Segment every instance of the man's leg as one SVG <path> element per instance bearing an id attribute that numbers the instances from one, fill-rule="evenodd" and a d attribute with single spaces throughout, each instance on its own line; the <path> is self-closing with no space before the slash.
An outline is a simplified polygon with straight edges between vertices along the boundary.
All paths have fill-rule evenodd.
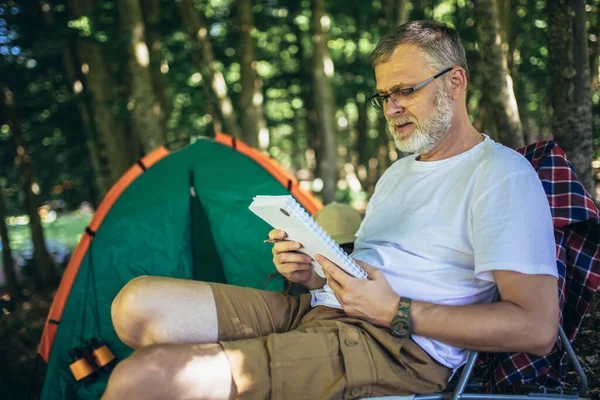
<path id="1" fill-rule="evenodd" d="M 121 290 L 113 302 L 111 310 L 113 324 L 117 334 L 124 343 L 135 349 L 153 344 L 166 343 L 216 343 L 218 336 L 218 326 L 216 306 L 212 291 L 208 283 L 196 281 L 152 276 L 142 276 L 133 279 Z"/>
<path id="2" fill-rule="evenodd" d="M 255 342 L 250 358 L 238 357 L 232 359 L 225 354 L 220 344 L 210 344 L 219 340 L 235 340 L 261 337 L 276 332 L 285 332 L 297 326 L 304 314 L 310 310 L 310 295 L 304 295 L 301 299 L 277 293 L 233 286 L 157 277 L 139 277 L 127 284 L 114 300 L 112 309 L 113 323 L 120 338 L 127 344 L 135 348 L 143 347 L 118 365 L 111 375 L 104 398 L 155 398 L 227 398 L 236 396 L 236 387 L 232 377 L 232 368 L 239 369 L 239 364 L 259 358 L 263 359 L 264 371 L 256 371 L 258 376 L 269 372 L 264 343 Z"/>
<path id="3" fill-rule="evenodd" d="M 175 344 L 171 345 L 154 345 L 138 350 L 130 357 L 119 363 L 111 375 L 102 400 L 123 399 L 230 399 L 235 397 L 236 393 L 228 360 L 223 350 L 219 344 Z"/>

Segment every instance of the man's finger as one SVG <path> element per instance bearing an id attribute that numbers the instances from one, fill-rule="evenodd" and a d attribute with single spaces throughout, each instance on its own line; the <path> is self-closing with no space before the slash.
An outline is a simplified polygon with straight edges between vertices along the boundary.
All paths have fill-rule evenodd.
<path id="1" fill-rule="evenodd" d="M 316 255 L 315 259 L 323 268 L 324 271 L 333 279 L 339 283 L 342 287 L 348 284 L 349 279 L 352 277 L 344 271 L 335 264 L 325 257 L 321 255 Z"/>
<path id="2" fill-rule="evenodd" d="M 273 254 L 277 253 L 288 252 L 299 250 L 302 246 L 299 242 L 288 240 L 281 240 L 283 241 L 279 241 L 273 245 Z"/>
<path id="3" fill-rule="evenodd" d="M 328 274 L 326 272 L 327 283 L 337 297 L 340 296 L 343 290 L 342 286 L 333 278 Z"/>
<path id="4" fill-rule="evenodd" d="M 293 263 L 302 263 L 309 264 L 313 261 L 311 257 L 300 252 L 284 252 L 280 253 L 277 253 L 274 258 L 276 264 Z"/>
<path id="5" fill-rule="evenodd" d="M 277 229 L 274 229 L 269 232 L 269 238 L 272 239 L 276 239 L 281 240 L 288 236 L 287 235 L 285 231 Z"/>
<path id="6" fill-rule="evenodd" d="M 284 273 L 291 274 L 296 271 L 301 272 L 305 271 L 309 271 L 312 267 L 310 264 L 298 263 L 286 263 L 284 264 L 279 264 L 277 265 L 279 273 Z"/>
<path id="7" fill-rule="evenodd" d="M 380 271 L 380 270 L 360 260 L 354 259 L 354 260 L 367 274 L 370 279 L 375 279 L 379 277 Z"/>

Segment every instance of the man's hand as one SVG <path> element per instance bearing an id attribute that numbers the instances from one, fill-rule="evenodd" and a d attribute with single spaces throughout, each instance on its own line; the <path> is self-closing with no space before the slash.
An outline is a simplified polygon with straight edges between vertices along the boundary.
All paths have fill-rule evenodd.
<path id="1" fill-rule="evenodd" d="M 322 266 L 327 278 L 327 282 L 346 313 L 350 316 L 362 319 L 380 326 L 389 326 L 396 313 L 400 298 L 394 291 L 389 284 L 383 273 L 376 268 L 359 260 L 355 261 L 368 273 L 368 279 L 358 279 L 351 276 L 325 257 L 319 255 L 315 258 Z"/>
<path id="2" fill-rule="evenodd" d="M 297 251 L 303 246 L 299 242 L 288 240 L 284 240 L 287 235 L 284 231 L 275 229 L 269 232 L 269 238 L 277 241 L 274 245 L 272 251 L 274 256 L 273 261 L 277 270 L 290 282 L 302 284 L 309 289 L 315 289 L 322 288 L 325 284 L 325 279 L 317 275 L 311 265 L 312 257 Z"/>

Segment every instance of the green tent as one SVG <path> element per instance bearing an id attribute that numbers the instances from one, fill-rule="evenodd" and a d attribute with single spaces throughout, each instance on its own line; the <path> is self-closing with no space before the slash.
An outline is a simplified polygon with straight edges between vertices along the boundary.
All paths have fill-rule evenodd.
<path id="1" fill-rule="evenodd" d="M 103 392 L 109 373 L 98 370 L 96 380 L 90 384 L 75 380 L 69 368 L 72 360 L 68 352 L 75 347 L 85 347 L 85 341 L 91 338 L 101 338 L 120 361 L 133 351 L 117 338 L 111 323 L 110 310 L 111 302 L 126 283 L 139 275 L 153 275 L 220 282 L 271 290 L 282 290 L 283 282 L 279 279 L 269 280 L 269 275 L 275 272 L 270 246 L 262 242 L 271 228 L 247 209 L 256 194 L 291 194 L 312 214 L 322 206 L 315 197 L 300 188 L 297 181 L 275 162 L 256 150 L 226 135 L 217 134 L 214 139 L 200 139 L 182 149 L 172 152 L 162 147 L 145 156 L 122 177 L 105 197 L 82 237 L 64 274 L 44 328 L 39 354 L 48 364 L 42 395 L 42 399 L 62 399 L 67 398 L 98 399 Z"/>

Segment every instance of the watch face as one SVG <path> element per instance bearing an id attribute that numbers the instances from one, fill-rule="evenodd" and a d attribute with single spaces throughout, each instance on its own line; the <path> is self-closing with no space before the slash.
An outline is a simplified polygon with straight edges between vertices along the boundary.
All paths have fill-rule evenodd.
<path id="1" fill-rule="evenodd" d="M 396 317 L 391 325 L 391 331 L 394 336 L 405 338 L 410 336 L 410 323 L 408 319 L 400 317 Z"/>

